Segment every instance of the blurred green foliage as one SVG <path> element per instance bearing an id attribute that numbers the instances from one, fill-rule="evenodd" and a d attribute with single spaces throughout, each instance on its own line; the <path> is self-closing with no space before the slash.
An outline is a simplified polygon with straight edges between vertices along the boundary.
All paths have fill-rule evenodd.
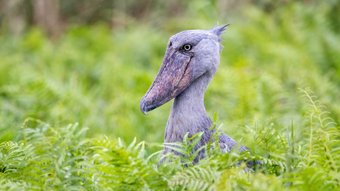
<path id="1" fill-rule="evenodd" d="M 89 127 L 91 136 L 97 133 L 117 136 L 129 140 L 136 137 L 150 141 L 161 141 L 170 103 L 145 117 L 139 110 L 139 101 L 151 83 L 159 68 L 168 38 L 184 24 L 179 20 L 163 28 L 134 24 L 133 26 L 112 31 L 104 25 L 85 27 L 78 26 L 72 27 L 56 42 L 51 42 L 39 29 L 33 29 L 22 36 L 14 38 L 8 34 L 0 37 L 1 46 L 0 83 L 1 123 L 0 128 L 2 140 L 11 139 L 24 119 L 32 117 L 57 125 L 78 122 L 83 126 Z M 266 123 L 270 121 L 286 125 L 292 122 L 303 123 L 298 116 L 302 111 L 302 101 L 298 88 L 310 88 L 330 110 L 334 119 L 339 123 L 340 106 L 339 102 L 340 66 L 340 37 L 327 21 L 327 14 L 332 8 L 321 3 L 320 13 L 315 14 L 314 8 L 297 3 L 277 10 L 272 14 L 253 7 L 245 8 L 241 19 L 234 19 L 224 36 L 221 65 L 206 95 L 206 103 L 209 112 L 218 114 L 221 121 L 227 124 L 226 130 L 233 134 L 238 138 L 243 137 L 239 127 L 259 122 Z M 192 21 L 188 27 L 182 26 L 181 30 L 188 29 L 195 25 L 201 28 L 210 28 L 214 24 L 206 16 L 196 21 L 199 25 Z"/>
<path id="2" fill-rule="evenodd" d="M 226 189 L 283 190 L 291 186 L 292 190 L 308 190 L 313 183 L 317 189 L 336 190 L 339 186 L 339 143 L 333 140 L 339 139 L 340 108 L 340 64 L 339 5 L 338 1 L 302 3 L 274 4 L 269 6 L 265 3 L 261 6 L 247 6 L 240 8 L 230 16 L 218 10 L 216 1 L 194 1 L 180 17 L 168 18 L 164 23 L 156 21 L 144 24 L 132 19 L 127 21 L 127 25 L 112 30 L 106 25 L 97 24 L 92 26 L 72 26 L 57 40 L 50 40 L 40 29 L 32 28 L 20 37 L 7 34 L 0 35 L 0 166 L 1 188 L 8 189 L 15 184 L 13 189 L 27 188 L 46 189 L 87 189 L 100 190 L 163 189 L 170 185 L 177 189 L 216 188 L 222 190 Z M 224 131 L 249 148 L 264 161 L 268 160 L 268 167 L 264 173 L 258 172 L 247 177 L 240 168 L 229 168 L 240 155 L 224 165 L 223 161 L 230 155 L 214 156 L 202 162 L 202 169 L 213 168 L 206 172 L 197 167 L 186 169 L 178 165 L 168 166 L 171 170 L 159 170 L 156 166 L 157 162 L 151 162 L 139 156 L 138 151 L 119 145 L 115 138 L 120 137 L 128 143 L 135 137 L 150 143 L 163 141 L 163 134 L 170 107 L 170 102 L 145 117 L 139 110 L 139 102 L 154 78 L 160 65 L 168 39 L 172 34 L 187 29 L 212 27 L 221 16 L 220 23 L 231 23 L 224 36 L 220 67 L 206 94 L 206 107 L 211 116 L 216 113 Z M 21 130 L 24 121 L 32 118 L 47 122 L 52 126 L 25 124 Z M 199 188 L 189 177 L 199 180 L 204 179 L 206 183 Z M 81 128 L 72 127 L 59 128 L 77 121 Z M 124 174 L 137 179 L 124 180 L 116 178 Z M 205 173 L 211 174 L 212 180 L 205 177 Z M 30 182 L 26 179 L 36 173 Z M 148 152 L 158 149 L 148 147 Z M 113 149 L 114 153 L 105 153 Z"/>

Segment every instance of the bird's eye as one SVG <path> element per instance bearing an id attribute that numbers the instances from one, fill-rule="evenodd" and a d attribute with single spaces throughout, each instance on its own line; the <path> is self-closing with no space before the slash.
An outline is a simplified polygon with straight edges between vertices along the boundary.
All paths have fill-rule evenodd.
<path id="1" fill-rule="evenodd" d="M 187 51 L 191 50 L 192 48 L 193 47 L 189 44 L 186 44 L 182 46 L 182 50 Z"/>

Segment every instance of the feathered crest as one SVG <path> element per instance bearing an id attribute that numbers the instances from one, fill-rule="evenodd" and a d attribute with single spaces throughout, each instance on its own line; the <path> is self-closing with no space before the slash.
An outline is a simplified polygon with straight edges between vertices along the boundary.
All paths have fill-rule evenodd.
<path id="1" fill-rule="evenodd" d="M 230 24 L 226 24 L 224 25 L 216 26 L 209 31 L 214 34 L 218 37 L 218 42 L 221 43 L 222 39 L 221 41 L 221 35 L 229 25 Z M 220 44 L 220 52 L 223 48 L 224 47 Z"/>
<path id="2" fill-rule="evenodd" d="M 223 25 L 217 26 L 211 29 L 210 32 L 218 36 L 219 38 L 223 32 L 229 25 L 230 24 L 225 24 L 227 25 Z"/>

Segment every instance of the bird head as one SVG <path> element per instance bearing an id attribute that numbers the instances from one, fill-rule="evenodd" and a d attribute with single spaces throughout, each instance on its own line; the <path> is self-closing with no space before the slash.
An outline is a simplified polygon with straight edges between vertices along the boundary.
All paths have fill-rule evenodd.
<path id="1" fill-rule="evenodd" d="M 140 103 L 140 108 L 144 114 L 162 105 L 177 96 L 193 83 L 198 78 L 205 74 L 212 75 L 215 73 L 219 64 L 220 56 L 219 54 L 221 47 L 220 43 L 221 39 L 221 35 L 228 25 L 218 26 L 210 30 L 189 30 L 183 31 L 172 36 L 169 40 L 163 62 L 157 76 L 151 86 L 142 99 Z"/>

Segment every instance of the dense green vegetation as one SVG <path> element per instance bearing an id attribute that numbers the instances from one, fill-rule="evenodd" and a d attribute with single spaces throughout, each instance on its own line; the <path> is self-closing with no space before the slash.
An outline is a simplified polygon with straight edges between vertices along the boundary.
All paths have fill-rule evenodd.
<path id="1" fill-rule="evenodd" d="M 217 126 L 250 149 L 251 153 L 234 152 L 222 154 L 211 143 L 208 157 L 195 166 L 189 163 L 194 156 L 189 151 L 192 145 L 185 143 L 178 145 L 185 158 L 174 157 L 172 161 L 158 167 L 164 129 L 170 107 L 169 103 L 146 116 L 139 111 L 139 101 L 151 83 L 160 65 L 169 36 L 178 31 L 190 28 L 210 28 L 214 23 L 207 14 L 189 12 L 197 21 L 176 18 L 168 24 L 157 27 L 136 23 L 132 26 L 112 31 L 105 25 L 71 27 L 59 40 L 50 40 L 38 29 L 32 29 L 19 38 L 3 33 L 0 40 L 0 190 L 237 190 L 340 190 L 340 50 L 339 21 L 331 15 L 333 7 L 325 3 L 318 4 L 317 8 L 295 3 L 276 10 L 275 15 L 249 6 L 237 19 L 230 17 L 231 26 L 225 33 L 220 67 L 206 94 L 206 105 Z M 261 165 L 254 169 L 248 169 L 239 161 L 260 160 Z"/>

